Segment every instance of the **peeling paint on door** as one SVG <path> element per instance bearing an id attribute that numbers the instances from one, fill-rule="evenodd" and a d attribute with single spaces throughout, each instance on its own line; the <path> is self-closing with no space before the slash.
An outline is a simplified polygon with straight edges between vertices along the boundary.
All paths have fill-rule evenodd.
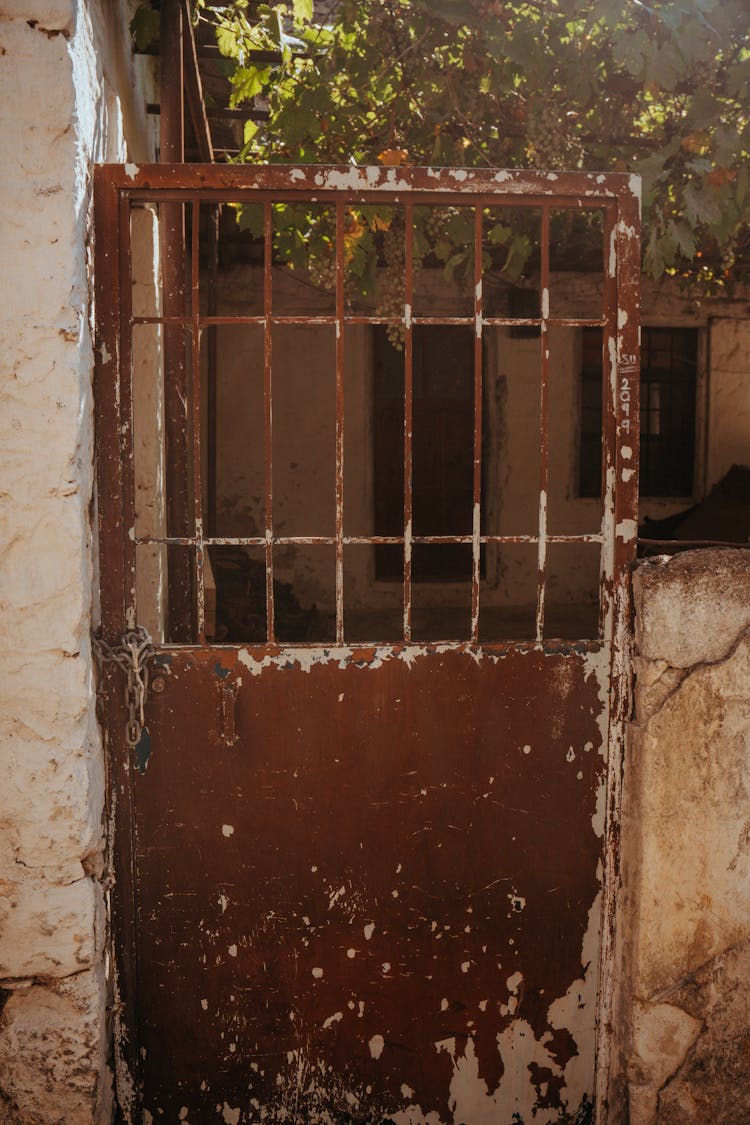
<path id="1" fill-rule="evenodd" d="M 114 232 L 116 252 L 100 252 L 97 398 L 104 632 L 113 640 L 134 617 L 136 551 L 163 547 L 178 578 L 180 638 L 156 645 L 162 686 L 147 702 L 148 769 L 125 756 L 122 687 L 109 675 L 105 684 L 116 808 L 115 840 L 117 961 L 122 1000 L 118 1085 L 126 1119 L 303 1125 L 478 1125 L 585 1120 L 602 1093 L 607 1057 L 608 978 L 616 886 L 620 732 L 627 699 L 626 570 L 635 548 L 637 477 L 637 439 L 628 422 L 637 409 L 637 204 L 628 177 L 458 169 L 127 168 L 99 170 L 97 182 L 98 247 Z M 344 536 L 343 462 L 345 310 L 342 279 L 345 205 L 379 201 L 474 208 L 474 419 L 472 522 L 465 536 L 443 537 L 466 547 L 472 561 L 467 634 L 455 641 L 412 643 L 412 550 L 436 541 L 414 533 L 412 514 L 411 342 L 414 323 L 410 249 L 406 254 L 403 534 L 387 539 L 403 550 L 403 633 L 399 644 L 348 643 L 343 592 L 345 549 L 376 546 L 376 538 Z M 206 559 L 227 541 L 205 535 L 201 504 L 201 336 L 207 320 L 200 301 L 200 223 L 192 222 L 191 295 L 172 315 L 140 319 L 189 338 L 192 357 L 191 409 L 193 508 L 167 536 L 129 537 L 122 528 L 135 528 L 130 369 L 129 218 L 130 203 L 162 199 L 169 207 L 257 199 L 265 214 L 264 306 L 255 323 L 264 336 L 265 524 L 256 535 L 228 542 L 262 553 L 266 587 L 266 643 L 218 646 L 207 637 Z M 337 231 L 336 296 L 335 534 L 282 539 L 273 519 L 271 209 L 279 196 L 331 205 Z M 487 327 L 482 286 L 482 207 L 511 199 L 541 210 L 540 405 L 540 470 L 536 530 L 524 535 L 485 535 L 482 525 L 482 350 Z M 600 208 L 609 260 L 602 311 L 607 414 L 603 436 L 604 504 L 600 532 L 552 534 L 549 518 L 550 212 L 557 205 Z M 282 644 L 275 635 L 274 552 L 279 543 L 324 546 L 336 554 L 334 642 Z M 481 643 L 481 551 L 527 546 L 534 557 L 535 609 L 531 640 Z M 601 554 L 598 632 L 568 643 L 548 629 L 551 548 L 593 545 Z"/>

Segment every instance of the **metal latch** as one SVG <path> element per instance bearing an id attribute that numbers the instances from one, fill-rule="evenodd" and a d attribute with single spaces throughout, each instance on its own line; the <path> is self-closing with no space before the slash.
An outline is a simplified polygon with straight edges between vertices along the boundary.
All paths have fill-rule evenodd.
<path id="1" fill-rule="evenodd" d="M 149 671 L 148 662 L 154 651 L 152 638 L 143 626 L 125 632 L 119 644 L 111 646 L 100 637 L 94 636 L 93 641 L 94 650 L 101 662 L 115 662 L 126 672 L 125 700 L 128 713 L 125 731 L 126 743 L 130 748 L 134 748 L 139 744 L 145 723 L 144 712 L 149 686 Z"/>

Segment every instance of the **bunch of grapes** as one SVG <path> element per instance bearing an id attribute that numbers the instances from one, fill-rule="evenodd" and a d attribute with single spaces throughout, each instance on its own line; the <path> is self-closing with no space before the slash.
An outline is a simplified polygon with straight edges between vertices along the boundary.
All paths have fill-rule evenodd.
<path id="1" fill-rule="evenodd" d="M 332 292 L 335 288 L 336 282 L 336 260 L 332 252 L 324 255 L 313 254 L 308 263 L 308 274 L 313 284 L 324 291 Z"/>
<path id="2" fill-rule="evenodd" d="M 379 278 L 378 297 L 376 312 L 378 316 L 399 318 L 400 323 L 396 324 L 392 323 L 387 326 L 387 337 L 392 346 L 399 351 L 403 349 L 405 333 L 403 321 L 405 309 L 405 271 L 404 232 L 400 224 L 395 223 L 384 233 L 383 248 L 386 265 Z"/>
<path id="3" fill-rule="evenodd" d="M 430 207 L 427 213 L 427 216 L 424 222 L 424 230 L 425 236 L 433 249 L 443 233 L 445 224 L 450 215 L 450 209 L 445 207 Z"/>
<path id="4" fill-rule="evenodd" d="M 581 153 L 579 144 L 568 135 L 568 124 L 563 106 L 546 98 L 541 104 L 533 108 L 528 117 L 528 137 L 532 152 L 532 159 L 535 166 L 540 169 L 574 167 L 580 162 Z"/>

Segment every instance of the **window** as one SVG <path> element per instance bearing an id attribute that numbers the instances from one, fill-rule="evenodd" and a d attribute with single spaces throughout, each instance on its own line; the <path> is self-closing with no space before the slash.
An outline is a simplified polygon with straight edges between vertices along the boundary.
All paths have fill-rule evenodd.
<path id="1" fill-rule="evenodd" d="M 675 328 L 643 328 L 642 333 L 640 427 L 640 495 L 650 497 L 690 497 L 693 491 L 695 448 L 698 337 L 697 329 Z M 581 423 L 579 453 L 579 495 L 586 497 L 600 496 L 601 490 L 602 348 L 600 328 L 585 328 L 583 332 L 581 382 Z"/>

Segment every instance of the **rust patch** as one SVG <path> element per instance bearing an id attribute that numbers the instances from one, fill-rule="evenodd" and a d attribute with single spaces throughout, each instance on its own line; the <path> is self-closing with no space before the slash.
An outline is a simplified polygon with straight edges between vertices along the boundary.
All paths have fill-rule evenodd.
<path id="1" fill-rule="evenodd" d="M 483 1090 L 489 1113 L 499 1092 L 521 1108 L 536 1089 L 537 1109 L 558 1113 L 570 1104 L 571 1059 L 580 1061 L 588 1077 L 575 1077 L 575 1103 L 592 1094 L 597 910 L 588 918 L 599 889 L 596 870 L 602 844 L 593 823 L 604 770 L 598 681 L 585 655 L 508 654 L 501 665 L 449 652 L 410 664 L 393 659 L 365 672 L 356 666 L 268 667 L 260 677 L 249 676 L 236 654 L 222 653 L 236 696 L 237 745 L 229 749 L 210 737 L 210 715 L 216 715 L 214 656 L 193 651 L 190 658 L 174 653 L 167 689 L 149 705 L 153 752 L 148 774 L 134 784 L 141 1041 L 146 1108 L 176 1115 L 184 1104 L 199 1118 L 214 1111 L 215 1090 L 254 1121 L 254 1105 L 279 1108 L 266 1120 L 325 1121 L 343 1096 L 352 1120 L 367 1121 L 417 1108 L 449 1122 L 473 1090 Z M 320 1118 L 303 1098 L 294 1118 L 279 1116 L 299 1084 L 299 1071 L 310 1074 Z M 589 962 L 581 965 L 587 932 Z"/>

